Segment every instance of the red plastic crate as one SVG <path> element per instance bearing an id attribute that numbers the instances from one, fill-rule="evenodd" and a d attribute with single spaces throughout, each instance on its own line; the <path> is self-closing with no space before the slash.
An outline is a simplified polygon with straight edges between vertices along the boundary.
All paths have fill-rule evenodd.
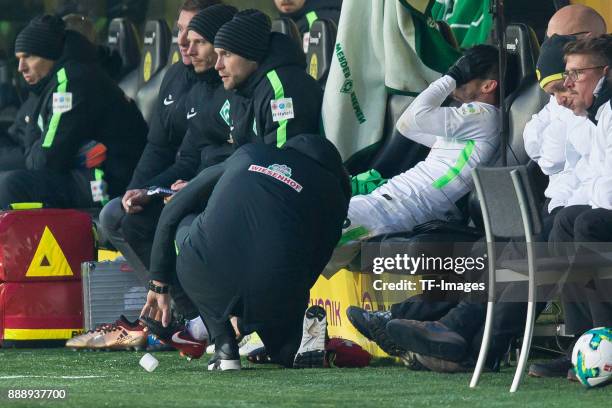
<path id="1" fill-rule="evenodd" d="M 81 280 L 80 266 L 81 262 L 94 260 L 94 245 L 91 218 L 88 214 L 74 210 L 47 209 L 0 212 L 0 282 L 24 282 Z"/>

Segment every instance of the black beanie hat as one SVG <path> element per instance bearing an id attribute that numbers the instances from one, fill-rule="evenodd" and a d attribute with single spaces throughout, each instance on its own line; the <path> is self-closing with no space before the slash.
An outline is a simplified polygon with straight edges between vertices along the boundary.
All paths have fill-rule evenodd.
<path id="1" fill-rule="evenodd" d="M 28 24 L 18 35 L 15 42 L 15 52 L 22 52 L 33 55 L 52 60 L 56 60 L 61 57 L 63 50 L 65 31 L 65 24 L 63 20 L 56 16 L 46 15 L 33 18 Z"/>
<path id="2" fill-rule="evenodd" d="M 210 6 L 202 10 L 192 18 L 188 26 L 188 30 L 194 31 L 202 36 L 206 40 L 211 43 L 213 43 L 218 30 L 227 22 L 231 20 L 237 12 L 236 8 L 232 6 L 220 4 L 215 4 L 217 5 Z"/>
<path id="3" fill-rule="evenodd" d="M 553 81 L 563 79 L 563 74 L 565 70 L 564 47 L 567 43 L 577 40 L 575 36 L 567 35 L 559 35 L 555 34 L 546 40 L 541 47 L 536 69 L 537 78 L 542 89 L 549 83 Z"/>
<path id="4" fill-rule="evenodd" d="M 271 26 L 270 18 L 259 10 L 249 9 L 236 13 L 232 20 L 223 25 L 219 30 L 216 35 L 214 43 L 215 48 L 221 48 L 239 55 L 249 60 L 260 62 L 266 55 L 268 49 Z"/>

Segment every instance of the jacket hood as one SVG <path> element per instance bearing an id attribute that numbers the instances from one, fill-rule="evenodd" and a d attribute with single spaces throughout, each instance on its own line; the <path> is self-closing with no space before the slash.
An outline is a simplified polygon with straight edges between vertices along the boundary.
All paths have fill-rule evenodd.
<path id="1" fill-rule="evenodd" d="M 288 17 L 292 19 L 300 19 L 308 13 L 312 11 L 320 11 L 325 9 L 340 10 L 342 6 L 342 0 L 306 0 L 305 4 L 303 8 L 293 13 L 278 13 L 283 17 Z"/>
<path id="2" fill-rule="evenodd" d="M 62 55 L 62 59 L 67 60 L 74 60 L 86 63 L 95 63 L 98 59 L 98 51 L 97 46 L 92 43 L 85 37 L 76 31 L 70 30 L 66 30 L 63 54 Z"/>
<path id="3" fill-rule="evenodd" d="M 300 134 L 288 139 L 282 149 L 293 149 L 307 156 L 318 163 L 337 177 L 343 189 L 343 192 L 349 201 L 351 195 L 351 190 L 347 173 L 343 165 L 341 157 L 337 149 L 329 140 L 322 136 L 317 134 Z"/>
<path id="4" fill-rule="evenodd" d="M 303 70 L 306 70 L 306 59 L 303 51 L 296 42 L 285 35 L 280 33 L 272 32 L 270 36 L 268 54 L 265 58 L 259 65 L 256 71 L 237 89 L 240 94 L 251 94 L 256 85 L 266 76 L 269 71 L 282 67 L 289 66 L 295 66 Z"/>

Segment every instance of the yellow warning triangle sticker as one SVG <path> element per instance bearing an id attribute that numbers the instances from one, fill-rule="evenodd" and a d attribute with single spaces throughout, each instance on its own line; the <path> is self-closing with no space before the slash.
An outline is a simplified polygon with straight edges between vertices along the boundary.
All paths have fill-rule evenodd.
<path id="1" fill-rule="evenodd" d="M 73 276 L 73 272 L 63 252 L 54 236 L 49 228 L 46 225 L 40 241 L 30 265 L 26 273 L 26 277 L 39 277 L 62 276 Z"/>

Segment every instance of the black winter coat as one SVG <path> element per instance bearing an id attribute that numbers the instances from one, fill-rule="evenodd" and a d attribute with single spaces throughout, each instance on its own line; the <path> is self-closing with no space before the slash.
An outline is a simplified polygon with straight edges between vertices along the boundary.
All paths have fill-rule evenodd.
<path id="1" fill-rule="evenodd" d="M 237 147 L 250 142 L 262 142 L 280 147 L 293 136 L 306 133 L 319 133 L 322 99 L 322 90 L 316 81 L 305 72 L 305 54 L 288 36 L 273 32 L 270 39 L 269 54 L 259 65 L 258 69 L 236 89 L 231 100 L 232 138 Z"/>
<path id="2" fill-rule="evenodd" d="M 174 266 L 174 236 L 176 227 L 184 216 L 206 204 L 206 210 L 194 220 L 185 243 L 177 243 L 180 249 L 176 267 L 181 283 L 194 303 L 210 317 L 220 321 L 226 319 L 229 313 L 242 317 L 245 330 L 255 330 L 262 325 L 286 320 L 304 312 L 309 290 L 328 261 L 341 234 L 341 227 L 347 213 L 350 196 L 350 186 L 338 152 L 330 142 L 318 135 L 300 135 L 288 141 L 282 149 L 260 144 L 249 144 L 239 149 L 222 164 L 211 167 L 201 173 L 173 198 L 163 210 L 155 237 L 150 270 L 152 279 L 171 283 Z"/>
<path id="3" fill-rule="evenodd" d="M 144 147 L 146 139 L 147 125 L 135 104 L 126 97 L 121 89 L 96 64 L 88 64 L 63 59 L 57 61 L 43 89 L 24 136 L 26 168 L 32 170 L 48 170 L 63 173 L 68 172 L 76 167 L 77 152 L 87 142 L 93 140 L 104 144 L 107 148 L 106 161 L 102 164 L 103 178 L 108 184 L 108 193 L 111 198 L 124 192 Z M 97 178 L 91 168 L 91 179 Z"/>
<path id="4" fill-rule="evenodd" d="M 175 162 L 165 170 L 151 179 L 149 183 L 157 186 L 168 187 L 178 179 L 189 180 L 196 176 L 199 171 L 212 165 L 220 163 L 232 154 L 234 150 L 232 145 L 228 143 L 229 135 L 229 93 L 225 91 L 217 71 L 213 68 L 205 73 L 197 75 L 198 80 L 184 100 L 185 114 L 187 122 L 187 132 L 179 149 Z"/>
<path id="5" fill-rule="evenodd" d="M 129 185 L 129 189 L 142 188 L 154 185 L 152 179 L 172 165 L 175 161 L 178 151 L 187 130 L 187 121 L 185 113 L 185 97 L 191 89 L 197 82 L 197 78 L 191 67 L 178 62 L 168 69 L 161 84 L 157 102 L 148 133 L 146 146 Z"/>

